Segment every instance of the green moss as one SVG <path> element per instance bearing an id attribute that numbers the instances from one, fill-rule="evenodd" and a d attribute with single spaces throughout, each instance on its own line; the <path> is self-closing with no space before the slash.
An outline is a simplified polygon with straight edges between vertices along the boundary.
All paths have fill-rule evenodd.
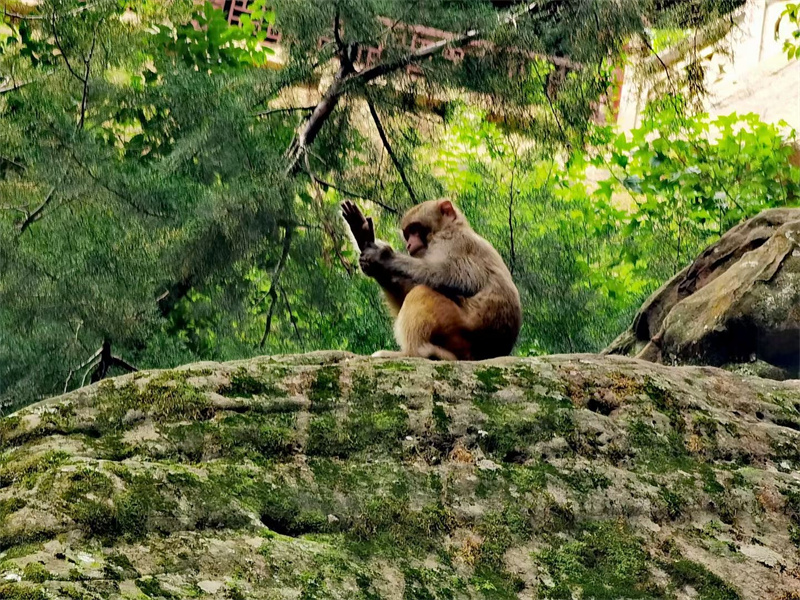
<path id="1" fill-rule="evenodd" d="M 113 484 L 110 478 L 103 473 L 95 469 L 88 467 L 83 467 L 78 470 L 70 474 L 69 473 L 67 487 L 61 496 L 66 504 L 73 504 L 81 501 L 85 496 L 89 495 L 102 498 L 110 498 L 113 490 Z"/>
<path id="2" fill-rule="evenodd" d="M 490 417 L 484 427 L 488 434 L 481 437 L 479 443 L 482 450 L 496 459 L 505 462 L 519 462 L 530 455 L 531 447 L 537 443 L 550 440 L 556 437 L 572 438 L 575 430 L 575 425 L 571 408 L 567 409 L 555 409 L 545 405 L 538 413 L 531 415 L 508 405 L 487 404 L 479 400 L 475 403 Z"/>
<path id="3" fill-rule="evenodd" d="M 117 509 L 109 502 L 85 498 L 73 505 L 69 508 L 68 513 L 73 520 L 80 525 L 89 533 L 96 536 L 105 537 L 116 537 L 120 532 L 120 524 L 117 515 Z"/>
<path id="4" fill-rule="evenodd" d="M 164 422 L 189 420 L 198 421 L 210 419 L 215 412 L 208 398 L 201 392 L 187 382 L 189 376 L 188 372 L 168 371 L 153 378 L 141 389 L 133 380 L 118 389 L 112 380 L 101 383 L 97 395 L 97 403 L 98 409 L 97 424 L 103 434 L 123 431 L 131 426 L 124 421 L 129 411 L 142 411 L 158 422 Z"/>
<path id="5" fill-rule="evenodd" d="M 255 396 L 282 397 L 286 396 L 286 392 L 278 387 L 272 381 L 265 381 L 252 375 L 246 368 L 241 367 L 231 375 L 229 384 L 219 389 L 218 393 L 226 397 L 230 397 L 251 398 Z"/>
<path id="6" fill-rule="evenodd" d="M 672 393 L 650 378 L 647 378 L 643 385 L 643 392 L 651 399 L 657 410 L 663 413 L 669 418 L 670 426 L 676 431 L 680 433 L 684 432 L 686 428 L 686 424 L 683 416 L 681 413 L 681 405 Z"/>
<path id="7" fill-rule="evenodd" d="M 174 501 L 166 497 L 162 485 L 149 474 L 133 475 L 126 491 L 116 496 L 114 500 L 116 511 L 116 517 L 120 533 L 130 539 L 138 539 L 145 536 L 149 531 L 159 531 L 163 533 L 169 533 L 177 524 L 173 515 L 176 505 Z"/>
<path id="8" fill-rule="evenodd" d="M 0 500 L 0 525 L 2 525 L 5 519 L 11 514 L 25 507 L 27 503 L 24 499 L 16 497 Z"/>
<path id="9" fill-rule="evenodd" d="M 203 461 L 207 454 L 213 454 L 219 451 L 222 445 L 220 437 L 220 423 L 196 422 L 194 423 L 183 423 L 162 427 L 161 432 L 170 442 L 170 455 L 179 460 L 187 461 L 191 463 L 198 463 Z"/>
<path id="10" fill-rule="evenodd" d="M 403 409 L 397 408 L 392 410 L 376 411 L 362 410 L 353 415 L 338 419 L 332 414 L 315 415 L 310 424 L 306 452 L 310 456 L 334 456 L 346 458 L 356 453 L 371 449 L 375 451 L 390 452 L 396 450 L 409 431 L 408 415 Z"/>
<path id="11" fill-rule="evenodd" d="M 12 445 L 12 443 L 17 444 L 18 443 L 16 438 L 21 437 L 23 433 L 22 420 L 20 416 L 11 416 L 0 419 L 0 450 L 6 449 Z"/>
<path id="12" fill-rule="evenodd" d="M 479 390 L 484 393 L 493 393 L 506 386 L 507 382 L 504 370 L 498 367 L 488 367 L 488 368 L 476 370 L 475 375 L 479 383 Z"/>
<path id="13" fill-rule="evenodd" d="M 50 451 L 21 460 L 13 460 L 21 455 L 19 449 L 9 462 L 0 467 L 0 488 L 9 486 L 13 484 L 19 484 L 27 489 L 33 489 L 40 475 L 49 471 L 57 469 L 68 460 L 70 454 L 60 451 Z"/>
<path id="14" fill-rule="evenodd" d="M 431 551 L 436 549 L 442 536 L 452 532 L 457 524 L 451 509 L 440 502 L 433 502 L 426 504 L 420 509 L 413 509 L 407 496 L 389 496 L 371 495 L 361 504 L 359 512 L 354 516 L 347 531 L 347 535 L 361 542 L 368 542 L 374 550 L 386 555 L 395 555 L 408 552 L 414 549 Z"/>
<path id="15" fill-rule="evenodd" d="M 296 415 L 289 413 L 282 414 L 262 414 L 232 415 L 222 420 L 219 427 L 219 441 L 223 450 L 227 456 L 234 458 L 248 458 L 258 461 L 268 459 L 283 458 L 292 454 L 298 445 L 297 438 Z"/>
<path id="16" fill-rule="evenodd" d="M 272 531 L 280 534 L 294 537 L 306 534 L 327 532 L 332 529 L 323 510 L 323 504 L 319 499 L 307 494 L 300 494 L 283 486 L 265 489 L 260 495 L 261 506 L 259 511 L 261 522 Z"/>
<path id="17" fill-rule="evenodd" d="M 697 592 L 698 600 L 740 600 L 740 596 L 735 588 L 700 564 L 686 559 L 681 559 L 665 564 L 664 568 L 670 576 L 678 589 L 690 586 Z"/>
<path id="18" fill-rule="evenodd" d="M 702 478 L 704 491 L 711 495 L 716 495 L 725 492 L 725 487 L 717 481 L 715 472 L 711 466 L 706 464 L 700 465 L 700 473 Z"/>
<path id="19" fill-rule="evenodd" d="M 137 587 L 145 596 L 153 598 L 161 598 L 167 600 L 178 599 L 178 596 L 164 589 L 156 578 L 149 577 L 147 578 L 141 578 L 136 580 L 135 583 Z"/>
<path id="20" fill-rule="evenodd" d="M 49 571 L 45 568 L 43 564 L 36 562 L 31 562 L 26 565 L 23 571 L 23 579 L 35 583 L 43 583 L 52 578 L 52 576 Z"/>
<path id="21" fill-rule="evenodd" d="M 48 600 L 49 596 L 39 587 L 32 586 L 29 584 L 5 583 L 7 584 L 0 584 L 0 599 L 5 600 Z"/>
<path id="22" fill-rule="evenodd" d="M 541 598 L 569 600 L 577 596 L 597 600 L 615 600 L 619 598 L 666 598 L 664 592 L 658 588 L 652 580 L 647 552 L 642 542 L 621 522 L 599 522 L 584 525 L 574 540 L 555 539 L 551 547 L 539 553 L 538 559 L 547 570 L 553 582 L 552 587 L 542 585 L 539 591 Z"/>
<path id="23" fill-rule="evenodd" d="M 124 554 L 112 554 L 106 557 L 106 563 L 104 566 L 104 574 L 109 579 L 115 580 L 138 579 L 140 575 L 131 562 Z"/>
<path id="24" fill-rule="evenodd" d="M 687 502 L 685 498 L 680 494 L 666 487 L 662 487 L 659 491 L 659 499 L 670 519 L 674 520 L 680 517 Z"/>
<path id="25" fill-rule="evenodd" d="M 800 547 L 800 490 L 793 488 L 785 488 L 780 491 L 784 497 L 784 511 L 789 517 L 792 523 L 789 527 L 790 539 L 796 546 Z"/>
<path id="26" fill-rule="evenodd" d="M 376 371 L 384 371 L 407 372 L 413 372 L 418 369 L 415 365 L 399 361 L 383 361 L 375 363 L 374 367 Z"/>
<path id="27" fill-rule="evenodd" d="M 311 402 L 311 411 L 319 413 L 330 410 L 341 397 L 340 376 L 340 368 L 337 366 L 326 366 L 319 369 L 316 377 L 312 383 L 308 395 Z"/>
<path id="28" fill-rule="evenodd" d="M 449 425 L 451 420 L 442 404 L 438 403 L 434 403 L 432 410 L 432 413 L 435 429 L 438 433 L 447 434 L 449 430 Z"/>
<path id="29" fill-rule="evenodd" d="M 665 432 L 639 419 L 635 419 L 628 424 L 628 439 L 631 446 L 636 449 L 636 457 L 638 462 L 652 471 L 662 472 L 674 469 L 692 470 L 697 466 L 688 453 L 683 435 L 671 428 Z"/>
<path id="30" fill-rule="evenodd" d="M 436 365 L 434 368 L 434 378 L 439 381 L 450 383 L 454 382 L 457 378 L 456 377 L 456 369 L 452 364 L 446 363 L 444 364 Z"/>
<path id="31" fill-rule="evenodd" d="M 477 530 L 483 537 L 478 560 L 478 565 L 491 570 L 502 570 L 504 566 L 504 556 L 507 550 L 517 541 L 529 537 L 532 531 L 530 518 L 524 506 L 510 504 L 498 512 L 490 512 L 481 519 L 477 525 Z"/>

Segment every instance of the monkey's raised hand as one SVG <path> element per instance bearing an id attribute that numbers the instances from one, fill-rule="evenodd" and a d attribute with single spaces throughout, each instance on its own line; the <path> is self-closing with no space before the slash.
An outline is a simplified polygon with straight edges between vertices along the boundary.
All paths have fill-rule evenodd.
<path id="1" fill-rule="evenodd" d="M 374 277 L 378 276 L 385 271 L 385 264 L 394 254 L 392 248 L 384 242 L 370 244 L 362 250 L 359 260 L 359 264 L 362 270 L 367 276 Z"/>
<path id="2" fill-rule="evenodd" d="M 360 251 L 363 252 L 365 248 L 375 244 L 374 224 L 372 218 L 365 217 L 357 206 L 352 201 L 346 201 L 341 204 L 343 217 L 349 226 L 351 231 Z"/>

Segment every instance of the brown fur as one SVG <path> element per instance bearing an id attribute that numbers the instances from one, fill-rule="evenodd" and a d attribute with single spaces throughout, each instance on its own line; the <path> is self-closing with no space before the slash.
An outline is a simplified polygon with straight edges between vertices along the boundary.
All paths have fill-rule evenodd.
<path id="1" fill-rule="evenodd" d="M 521 306 L 518 292 L 509 272 L 498 253 L 488 242 L 473 231 L 466 219 L 448 200 L 425 202 L 409 210 L 402 220 L 403 232 L 410 233 L 409 239 L 419 231 L 425 245 L 412 256 L 396 253 L 384 242 L 377 241 L 363 248 L 360 263 L 365 273 L 376 279 L 384 289 L 389 306 L 396 315 L 395 338 L 402 349 L 400 353 L 377 353 L 383 355 L 419 356 L 447 360 L 483 359 L 510 354 L 515 344 L 521 324 Z"/>

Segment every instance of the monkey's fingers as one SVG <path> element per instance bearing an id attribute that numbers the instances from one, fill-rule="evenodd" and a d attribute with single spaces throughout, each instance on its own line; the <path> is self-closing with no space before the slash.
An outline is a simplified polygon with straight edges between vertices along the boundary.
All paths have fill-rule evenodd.
<path id="1" fill-rule="evenodd" d="M 358 207 L 353 203 L 349 201 L 342 202 L 342 214 L 349 226 L 357 244 L 359 250 L 363 250 L 371 241 L 374 241 L 374 233 L 370 233 L 370 226 L 367 220 L 363 215 Z"/>
<path id="2" fill-rule="evenodd" d="M 365 236 L 367 243 L 375 244 L 375 240 L 374 223 L 372 217 L 366 217 L 367 229 Z"/>

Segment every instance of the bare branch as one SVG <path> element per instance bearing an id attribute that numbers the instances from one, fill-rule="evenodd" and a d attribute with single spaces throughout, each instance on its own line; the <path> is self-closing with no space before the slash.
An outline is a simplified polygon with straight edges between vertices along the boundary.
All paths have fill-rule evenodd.
<path id="1" fill-rule="evenodd" d="M 52 18 L 52 26 L 55 44 L 64 60 L 67 67 L 70 72 L 76 79 L 85 84 L 85 78 L 80 76 L 73 68 L 61 44 L 58 34 L 56 23 L 56 13 L 53 11 Z"/>
<path id="2" fill-rule="evenodd" d="M 83 82 L 83 89 L 79 122 L 77 128 L 78 131 L 82 130 L 85 122 L 85 118 L 88 102 L 89 83 L 91 67 L 91 63 L 95 49 L 97 40 L 98 28 L 102 23 L 102 19 L 98 23 L 94 30 L 92 42 L 88 57 L 84 58 L 85 72 Z"/>
<path id="3" fill-rule="evenodd" d="M 402 181 L 408 192 L 411 199 L 414 204 L 418 204 L 418 200 L 416 195 L 405 172 L 404 167 L 394 152 L 384 128 L 381 122 L 376 108 L 371 98 L 367 94 L 366 99 L 374 124 L 375 124 L 384 147 L 386 150 L 399 174 Z"/>
<path id="4" fill-rule="evenodd" d="M 51 187 L 42 204 L 26 217 L 26 218 L 19 226 L 19 234 L 22 235 L 30 226 L 41 218 L 42 213 L 51 201 L 56 187 Z"/>
<path id="5" fill-rule="evenodd" d="M 92 363 L 99 358 L 102 351 L 102 346 L 91 356 L 83 363 L 75 368 L 70 370 L 66 380 L 63 393 L 67 393 L 69 384 L 72 377 L 75 372 L 80 370 L 86 367 Z M 84 380 L 85 382 L 85 375 Z"/>
<path id="6" fill-rule="evenodd" d="M 271 328 L 271 323 L 274 309 L 277 298 L 277 288 L 283 271 L 288 258 L 292 242 L 293 232 L 292 228 L 286 227 L 284 236 L 282 252 L 278 262 L 273 273 L 270 285 L 270 289 L 267 295 L 272 299 L 265 326 L 264 332 L 259 344 L 260 349 L 264 347 L 269 335 Z"/>
<path id="7" fill-rule="evenodd" d="M 268 116 L 273 114 L 280 113 L 303 112 L 310 112 L 314 110 L 316 106 L 306 106 L 304 107 L 292 107 L 276 108 L 256 113 L 253 116 L 260 118 Z"/>
<path id="8" fill-rule="evenodd" d="M 286 292 L 284 287 L 280 285 L 280 290 L 284 300 L 289 316 L 290 321 L 292 325 L 296 336 L 303 352 L 305 349 L 304 344 L 297 324 L 297 320 L 293 312 Z"/>
<path id="9" fill-rule="evenodd" d="M 385 210 L 393 214 L 399 214 L 399 210 L 374 198 L 353 192 L 322 179 L 312 172 L 305 169 L 313 181 L 325 188 L 333 189 L 344 195 L 367 201 L 382 207 Z"/>

